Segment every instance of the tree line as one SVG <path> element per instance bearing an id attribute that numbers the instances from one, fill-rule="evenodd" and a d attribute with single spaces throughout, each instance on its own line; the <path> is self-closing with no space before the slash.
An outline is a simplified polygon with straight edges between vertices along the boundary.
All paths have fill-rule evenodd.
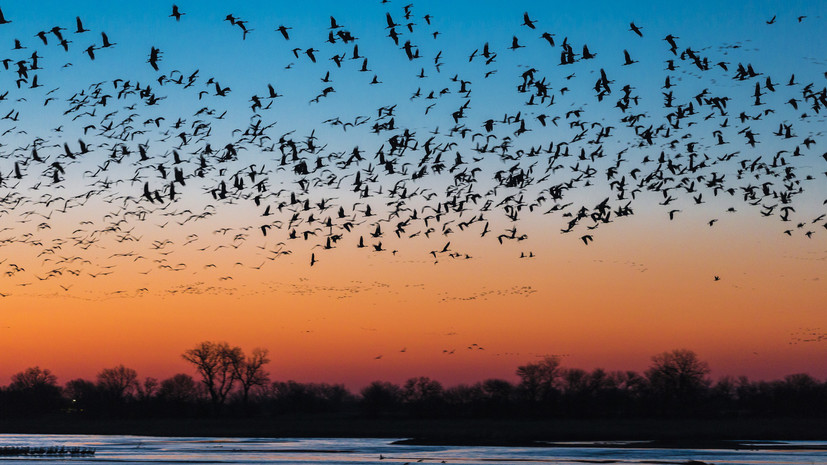
<path id="1" fill-rule="evenodd" d="M 807 374 L 793 374 L 774 381 L 754 381 L 744 377 L 725 376 L 713 382 L 708 364 L 690 350 L 678 349 L 653 356 L 646 372 L 593 370 L 563 367 L 560 357 L 549 356 L 516 368 L 517 383 L 502 379 L 488 379 L 475 383 L 444 387 L 439 381 L 426 377 L 413 377 L 401 385 L 377 380 L 354 394 L 341 384 L 272 381 L 264 366 L 270 362 L 268 350 L 259 347 L 247 354 L 239 347 L 223 342 L 203 342 L 181 355 L 193 366 L 195 375 L 180 373 L 160 381 L 153 377 L 140 378 L 135 370 L 122 365 L 101 370 L 95 380 L 73 379 L 61 386 L 51 370 L 32 367 L 13 375 L 8 386 L 0 387 L 0 418 L 40 415 L 56 415 L 118 418 L 232 416 L 272 416 L 293 413 L 345 413 L 368 418 L 476 418 L 549 418 L 750 417 L 827 417 L 827 384 Z"/>

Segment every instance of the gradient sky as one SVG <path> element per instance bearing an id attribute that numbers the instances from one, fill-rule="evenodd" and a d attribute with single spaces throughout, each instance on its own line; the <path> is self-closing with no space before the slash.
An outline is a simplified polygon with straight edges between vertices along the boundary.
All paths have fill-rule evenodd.
<path id="1" fill-rule="evenodd" d="M 823 110 L 793 109 L 785 100 L 798 97 L 808 82 L 816 93 L 827 84 L 827 43 L 822 40 L 827 14 L 824 2 L 658 2 L 563 4 L 528 2 L 417 1 L 412 8 L 413 34 L 400 25 L 401 41 L 412 40 L 423 57 L 411 62 L 387 35 L 385 12 L 403 24 L 404 2 L 346 4 L 342 2 L 179 2 L 181 22 L 170 19 L 171 2 L 8 2 L 0 6 L 9 23 L 0 25 L 0 56 L 11 59 L 9 71 L 0 68 L 0 116 L 19 111 L 18 121 L 0 120 L 0 199 L 0 359 L 0 381 L 32 365 L 49 368 L 64 381 L 122 363 L 158 379 L 190 370 L 179 354 L 203 340 L 225 340 L 246 349 L 270 348 L 272 379 L 345 383 L 355 389 L 377 379 L 399 382 L 422 374 L 452 384 L 494 377 L 513 379 L 516 366 L 550 354 L 563 355 L 565 367 L 645 370 L 653 353 L 689 347 L 710 363 L 714 376 L 741 375 L 767 379 L 804 371 L 824 380 L 827 351 L 827 230 L 822 215 L 827 194 Z M 153 167 L 169 163 L 173 147 L 183 153 L 187 175 L 192 175 L 202 142 L 183 147 L 163 133 L 177 118 L 210 121 L 212 148 L 219 149 L 260 118 L 275 143 L 282 134 L 303 142 L 312 132 L 324 153 L 365 151 L 364 170 L 388 138 L 371 132 L 379 107 L 395 105 L 395 126 L 412 130 L 421 144 L 435 131 L 439 141 L 459 143 L 443 156 L 449 165 L 458 150 L 468 161 L 478 141 L 445 135 L 454 124 L 451 113 L 470 99 L 464 125 L 479 133 L 488 118 L 498 121 L 495 135 L 513 137 L 512 152 L 573 139 L 567 111 L 582 110 L 584 120 L 614 126 L 592 185 L 575 188 L 565 201 L 591 208 L 611 194 L 605 172 L 621 152 L 632 168 L 665 150 L 672 156 L 692 141 L 713 158 L 736 152 L 735 159 L 714 169 L 736 187 L 765 180 L 735 180 L 740 160 L 770 160 L 779 151 L 801 147 L 802 157 L 787 155 L 804 191 L 794 198 L 793 222 L 781 222 L 778 210 L 768 218 L 738 195 L 704 193 L 705 203 L 697 206 L 686 192 L 666 207 L 660 193 L 641 192 L 634 201 L 635 215 L 563 235 L 567 217 L 522 211 L 518 226 L 526 241 L 495 240 L 514 224 L 495 211 L 486 214 L 493 233 L 480 239 L 481 222 L 461 232 L 457 217 L 450 233 L 397 239 L 385 222 L 384 253 L 356 249 L 359 234 L 371 245 L 374 222 L 367 221 L 333 250 L 323 250 L 324 239 L 285 241 L 286 227 L 261 236 L 262 210 L 248 198 L 216 202 L 208 191 L 254 163 L 276 192 L 273 209 L 297 187 L 295 174 L 277 170 L 279 153 L 246 148 L 233 163 L 180 187 L 181 198 L 163 207 L 139 201 L 144 183 L 163 191 L 165 184 Z M 626 115 L 613 105 L 629 83 L 651 125 L 665 122 L 664 77 L 675 83 L 675 97 L 686 100 L 703 90 L 731 98 L 726 146 L 716 146 L 712 133 L 723 119 L 698 117 L 672 150 L 668 137 L 647 148 L 619 120 Z M 130 149 L 147 142 L 152 160 L 142 165 L 133 158 L 94 175 L 111 153 L 111 141 L 100 135 L 104 114 L 118 110 L 113 122 L 134 114 Z M 367 200 L 347 190 L 319 186 L 310 198 L 357 211 L 367 202 L 387 217 L 389 192 L 400 177 L 387 176 Z M 347 60 L 340 70 L 329 57 L 352 52 L 352 45 L 325 44 L 331 15 L 356 37 L 372 71 L 360 74 L 361 60 Z M 555 106 L 528 106 L 516 89 L 529 67 L 548 80 Z M 754 86 L 770 76 L 780 90 L 762 97 L 775 112 L 744 125 L 736 121 L 740 110 L 751 112 Z M 73 120 L 70 98 L 100 82 L 111 102 Z M 148 107 L 138 99 L 118 101 L 115 78 L 149 84 L 163 101 Z M 669 53 L 666 34 L 710 59 L 713 69 L 703 72 Z M 479 161 L 478 192 L 493 188 L 492 174 L 513 164 L 488 155 Z M 16 61 L 29 59 L 36 50 L 42 70 L 29 70 L 43 87 L 16 86 Z M 578 54 L 585 43 L 597 58 L 559 67 L 560 44 L 566 39 Z M 443 172 L 410 185 L 443 194 L 453 179 Z M 254 117 L 249 96 L 267 96 L 267 83 L 283 95 Z M 602 67 L 614 82 L 612 95 L 598 103 L 593 88 Z M 76 149 L 81 138 L 93 151 L 73 164 L 60 158 L 64 142 Z M 521 111 L 532 131 L 518 137 L 500 120 Z M 193 88 L 157 83 L 158 76 L 188 75 L 199 70 Z M 23 179 L 15 179 L 14 164 L 26 162 L 36 140 L 46 165 L 25 164 Z M 467 58 L 487 41 L 498 56 L 493 65 Z M 753 65 L 761 77 L 744 82 L 731 79 L 739 62 Z M 50 32 L 46 46 L 36 34 L 60 24 L 70 51 L 66 53 Z M 324 122 L 337 117 L 346 122 L 369 117 L 369 124 L 345 131 Z M 66 165 L 65 181 L 53 186 L 48 163 L 59 160 Z M 90 59 L 82 50 L 100 46 L 102 30 L 115 45 Z M 308 103 L 328 85 L 319 80 L 329 70 L 335 92 L 315 103 Z M 222 19 L 229 13 L 248 22 L 249 36 Z M 151 46 L 163 51 L 157 73 L 147 62 Z M 737 131 L 747 126 L 760 136 L 755 149 Z M 558 127 L 538 125 L 536 115 L 562 116 Z M 795 138 L 773 137 L 781 123 L 794 125 Z M 209 78 L 231 89 L 227 98 L 215 97 Z M 114 183 L 86 199 L 91 183 L 105 179 Z M 455 75 L 472 83 L 470 97 L 459 94 Z M 522 162 L 545 170 L 548 156 Z M 522 25 L 524 11 L 537 21 L 535 31 Z M 571 176 L 572 158 L 552 180 Z M 302 52 L 310 46 L 319 50 L 315 65 Z M 447 244 L 465 260 L 437 253 Z M 76 15 L 90 32 L 73 34 Z M 623 49 L 640 62 L 623 67 Z M 291 27 L 288 42 L 274 29 L 280 25 Z M 543 31 L 554 33 L 555 48 L 539 37 Z M 526 198 L 542 194 L 541 184 L 525 190 Z M 677 72 L 663 70 L 667 59 L 677 60 Z M 514 35 L 527 47 L 508 51 Z M 642 28 L 643 38 L 628 30 L 630 21 Z M 424 95 L 451 90 L 431 103 Z M 586 233 L 595 238 L 587 247 L 579 238 Z M 215 115 L 195 114 L 202 108 L 217 109 Z M 159 127 L 147 121 L 164 116 Z M 16 38 L 25 49 L 12 51 Z M 421 150 L 406 161 L 419 162 Z M 270 219 L 290 220 L 288 212 Z M 794 73 L 796 86 L 785 86 Z"/>

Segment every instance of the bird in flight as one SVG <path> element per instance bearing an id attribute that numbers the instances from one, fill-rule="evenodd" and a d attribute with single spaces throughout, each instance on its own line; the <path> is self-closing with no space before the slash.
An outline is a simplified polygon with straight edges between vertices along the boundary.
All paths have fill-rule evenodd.
<path id="1" fill-rule="evenodd" d="M 159 71 L 158 62 L 160 59 L 160 55 L 161 53 L 159 49 L 153 46 L 151 49 L 149 57 L 147 61 L 152 67 L 155 71 Z"/>
<path id="2" fill-rule="evenodd" d="M 532 21 L 529 16 L 528 12 L 525 12 L 523 16 L 523 25 L 524 25 L 532 29 L 536 29 L 535 25 L 536 21 Z"/>
<path id="3" fill-rule="evenodd" d="M 22 140 L 18 148 L 0 147 L 0 213 L 15 217 L 8 245 L 41 248 L 49 266 L 56 250 L 78 249 L 78 257 L 108 247 L 149 244 L 158 270 L 179 270 L 172 260 L 187 250 L 259 254 L 254 263 L 311 251 L 310 266 L 327 264 L 322 255 L 338 247 L 385 259 L 411 256 L 406 246 L 441 263 L 473 257 L 461 251 L 467 239 L 509 248 L 547 239 L 551 228 L 522 229 L 536 221 L 561 221 L 560 232 L 587 246 L 612 222 L 634 221 L 642 210 L 653 209 L 665 219 L 716 225 L 718 212 L 699 220 L 688 210 L 696 205 L 724 209 L 723 202 L 736 201 L 784 224 L 784 238 L 819 240 L 825 218 L 795 204 L 807 187 L 822 182 L 820 122 L 827 107 L 827 94 L 800 69 L 775 83 L 754 58 L 761 50 L 743 54 L 739 44 L 700 48 L 678 29 L 649 45 L 668 59 L 662 64 L 631 58 L 636 49 L 622 40 L 601 47 L 575 42 L 562 31 L 540 33 L 528 11 L 503 21 L 513 40 L 499 45 L 516 52 L 504 60 L 491 45 L 471 36 L 449 43 L 431 35 L 430 15 L 419 25 L 409 5 L 401 15 L 383 10 L 372 24 L 376 29 L 359 40 L 333 17 L 314 26 L 287 19 L 257 43 L 227 41 L 228 51 L 200 52 L 173 58 L 138 33 L 120 40 L 151 47 L 147 58 L 137 60 L 101 34 L 101 42 L 76 50 L 111 70 L 113 79 L 86 83 L 76 90 L 74 78 L 50 91 L 41 88 L 56 75 L 43 71 L 55 61 L 37 46 L 70 48 L 63 27 L 26 31 L 2 64 L 7 85 L 1 92 L 0 134 Z M 272 48 L 273 73 L 258 75 L 255 67 L 240 69 L 246 82 L 236 85 L 232 73 L 209 73 L 229 62 L 220 52 L 252 57 L 252 45 Z M 214 243 L 198 237 L 167 245 L 170 229 L 192 227 L 223 222 Z M 49 222 L 62 215 L 87 216 L 94 218 L 74 233 L 59 238 Z M 233 15 L 198 15 L 222 26 L 224 20 L 247 35 L 252 24 Z M 24 127 L 47 104 L 57 123 L 53 128 Z M 161 27 L 177 29 L 183 13 L 175 3 Z M 47 281 L 72 274 L 69 268 L 50 268 L 35 275 Z M 550 46 L 560 53 L 559 67 L 546 65 Z M 507 257 L 535 258 L 535 254 L 511 249 Z M 0 268 L 0 277 L 13 276 L 30 272 Z M 116 255 L 93 265 L 109 266 L 125 257 Z M 628 30 L 643 38 L 642 28 L 630 21 Z M 75 34 L 88 32 L 77 15 Z M 71 270 L 103 277 L 99 269 Z M 301 46 L 281 50 L 282 39 Z M 516 84 L 498 87 L 498 76 Z M 145 62 L 156 72 L 148 80 Z M 148 226 L 130 229 L 137 220 Z M 0 12 L 0 24 L 11 23 Z"/>
<path id="4" fill-rule="evenodd" d="M 91 30 L 84 28 L 80 17 L 78 15 L 76 18 L 76 29 L 75 33 L 79 33 L 88 32 Z"/>
<path id="5" fill-rule="evenodd" d="M 183 13 L 179 11 L 179 7 L 175 4 L 173 4 L 172 7 L 172 13 L 168 16 L 173 17 L 174 17 L 176 21 L 180 21 L 181 16 L 185 15 L 187 13 Z"/>
<path id="6" fill-rule="evenodd" d="M 282 34 L 285 40 L 289 40 L 289 37 L 288 30 L 292 29 L 292 28 L 284 26 L 285 25 L 281 25 L 275 30 Z"/>

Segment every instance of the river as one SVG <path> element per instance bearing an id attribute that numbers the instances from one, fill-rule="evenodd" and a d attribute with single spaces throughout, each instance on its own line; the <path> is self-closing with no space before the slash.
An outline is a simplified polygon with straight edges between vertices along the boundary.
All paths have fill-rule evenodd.
<path id="1" fill-rule="evenodd" d="M 150 463 L 281 464 L 333 465 L 442 463 L 467 465 L 478 464 L 522 464 L 545 463 L 571 465 L 588 463 L 647 464 L 684 464 L 695 461 L 713 464 L 742 465 L 802 465 L 827 464 L 827 442 L 789 442 L 763 443 L 759 450 L 658 449 L 630 447 L 617 448 L 607 443 L 565 443 L 566 447 L 523 447 L 435 446 L 394 445 L 392 439 L 354 439 L 348 438 L 318 439 L 225 438 L 178 437 L 172 438 L 133 436 L 61 435 L 34 435 L 0 434 L 0 446 L 55 447 L 90 447 L 95 449 L 95 455 L 87 457 L 54 456 L 0 457 L 1 463 L 99 463 L 142 464 Z"/>

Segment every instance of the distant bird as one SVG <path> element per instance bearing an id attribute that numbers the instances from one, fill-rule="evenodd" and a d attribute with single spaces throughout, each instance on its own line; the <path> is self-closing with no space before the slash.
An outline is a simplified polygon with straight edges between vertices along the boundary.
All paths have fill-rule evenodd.
<path id="1" fill-rule="evenodd" d="M 157 64 L 160 59 L 160 55 L 161 53 L 159 49 L 153 46 L 152 45 L 149 57 L 147 61 L 152 67 L 155 71 L 159 71 L 159 68 Z"/>
<path id="2" fill-rule="evenodd" d="M 770 25 L 775 23 L 776 21 L 776 15 L 774 15 L 770 20 L 766 21 L 766 24 Z"/>
<path id="3" fill-rule="evenodd" d="M 276 30 L 282 34 L 285 40 L 289 40 L 288 30 L 292 29 L 292 28 L 284 26 L 285 25 L 280 25 Z"/>
<path id="4" fill-rule="evenodd" d="M 248 21 L 244 20 L 242 20 L 239 18 L 235 18 L 234 26 L 235 25 L 239 26 L 240 27 L 243 33 L 242 38 L 242 40 L 246 40 L 246 36 L 247 36 L 249 32 L 253 31 L 253 29 L 247 29 L 246 25 Z"/>
<path id="5" fill-rule="evenodd" d="M 180 21 L 181 16 L 186 14 L 179 11 L 179 7 L 175 4 L 173 4 L 172 7 L 172 13 L 168 16 L 173 17 L 174 17 L 176 21 Z"/>
<path id="6" fill-rule="evenodd" d="M 206 255 L 221 248 L 238 249 L 239 266 L 247 249 L 268 259 L 311 251 L 310 266 L 316 266 L 315 254 L 339 247 L 378 257 L 415 257 L 422 236 L 444 247 L 419 247 L 418 254 L 443 264 L 445 260 L 471 258 L 463 250 L 462 238 L 503 244 L 551 240 L 547 223 L 534 230 L 543 236 L 530 238 L 520 230 L 531 212 L 562 221 L 560 232 L 589 246 L 600 225 L 633 218 L 638 210 L 671 205 L 662 211 L 679 220 L 692 217 L 688 209 L 703 204 L 725 205 L 732 198 L 765 217 L 790 224 L 782 234 L 820 238 L 824 210 L 810 214 L 801 195 L 809 185 L 817 190 L 824 166 L 810 163 L 811 149 L 824 152 L 820 122 L 827 107 L 827 91 L 789 78 L 773 81 L 766 71 L 758 74 L 748 60 L 761 51 L 741 54 L 742 43 L 698 49 L 680 47 L 671 33 L 649 45 L 669 47 L 664 65 L 651 59 L 659 55 L 635 49 L 630 35 L 614 46 L 625 53 L 594 67 L 596 54 L 584 42 L 576 46 L 560 33 L 559 45 L 548 31 L 536 36 L 536 23 L 526 11 L 522 23 L 510 24 L 511 50 L 532 49 L 517 62 L 512 57 L 498 62 L 498 54 L 486 41 L 468 55 L 449 48 L 458 45 L 437 41 L 421 45 L 434 32 L 417 30 L 411 6 L 403 7 L 405 21 L 397 24 L 389 12 L 376 18 L 370 37 L 381 37 L 380 43 L 359 41 L 332 17 L 316 25 L 317 42 L 311 28 L 280 25 L 257 44 L 277 50 L 281 40 L 306 43 L 280 49 L 288 58 L 292 49 L 294 63 L 278 63 L 285 68 L 309 68 L 307 83 L 290 87 L 292 82 L 247 69 L 242 87 L 176 69 L 160 74 L 160 62 L 167 57 L 153 45 L 145 62 L 158 72 L 150 80 L 144 65 L 126 49 L 110 72 L 112 79 L 85 83 L 76 94 L 57 85 L 49 92 L 32 91 L 55 79 L 57 66 L 49 49 L 70 48 L 60 25 L 14 40 L 15 51 L 0 60 L 17 89 L 0 91 L 5 113 L 0 113 L 6 138 L 23 138 L 18 149 L 0 144 L 0 158 L 7 159 L 0 174 L 0 213 L 13 217 L 2 238 L 6 246 L 40 246 L 42 255 L 52 255 L 40 265 L 54 268 L 46 279 L 57 279 L 60 273 L 97 273 L 79 266 L 45 264 L 58 260 L 55 250 L 103 249 L 113 243 L 140 241 L 156 256 L 140 258 L 167 270 L 179 270 L 172 258 L 183 259 L 184 248 L 149 238 L 182 227 L 170 238 L 210 215 L 227 222 L 197 249 Z M 38 217 L 93 218 L 65 238 Z M 564 71 L 565 82 L 539 70 L 546 69 L 549 47 L 580 74 Z M 56 127 L 40 127 L 34 107 L 51 109 L 64 100 L 62 111 L 49 112 Z M 95 52 L 117 46 L 101 31 L 102 41 L 76 51 L 96 60 Z M 203 70 L 227 66 L 227 54 L 235 52 L 215 49 Z M 500 89 L 495 78 L 482 96 L 474 79 L 509 74 Z M 246 37 L 250 23 L 231 14 L 223 18 Z M 628 49 L 647 54 L 635 73 L 617 71 L 635 63 Z M 417 75 L 398 66 L 406 59 L 424 62 Z M 146 239 L 132 236 L 133 219 L 145 222 Z M 249 105 L 228 87 L 253 89 Z M 174 3 L 171 15 L 177 23 L 184 14 Z M 294 102 L 309 101 L 318 105 L 306 111 Z M 643 38 L 642 29 L 632 21 L 628 29 Z M 89 32 L 76 16 L 76 34 Z M 606 198 L 596 205 L 589 202 L 598 191 Z M 331 95 L 342 95 L 328 106 L 320 100 Z M 100 254 L 99 267 L 116 265 Z M 426 118 L 411 126 L 412 111 Z M 83 130 L 79 152 L 72 141 Z M 519 43 L 521 27 L 532 29 Z M 598 102 L 620 111 L 600 111 Z M 89 186 L 84 196 L 71 186 Z M 531 251 L 518 254 L 525 260 L 536 256 Z M 705 217 L 710 228 L 719 221 Z M 0 272 L 26 273 L 4 267 Z"/>
<path id="7" fill-rule="evenodd" d="M 11 22 L 11 21 L 6 19 L 2 11 L 2 9 L 0 9 L 0 24 L 7 24 Z"/>
<path id="8" fill-rule="evenodd" d="M 394 22 L 390 14 L 391 13 L 386 13 L 386 22 L 387 24 L 386 29 L 392 29 L 396 27 L 401 26 L 400 25 Z"/>
<path id="9" fill-rule="evenodd" d="M 676 39 L 680 38 L 672 35 L 672 34 L 668 34 L 663 40 L 667 41 L 668 42 L 670 46 L 670 50 L 674 53 L 678 48 L 677 43 L 676 45 L 675 39 Z"/>
<path id="10" fill-rule="evenodd" d="M 536 21 L 532 21 L 529 16 L 528 12 L 525 12 L 523 18 L 523 25 L 524 25 L 532 29 L 535 29 L 534 23 L 536 23 Z"/>
<path id="11" fill-rule="evenodd" d="M 519 48 L 524 48 L 524 46 L 520 45 L 519 46 L 518 39 L 516 36 L 513 36 L 512 40 L 512 44 L 510 48 L 508 49 L 515 50 Z"/>
<path id="12" fill-rule="evenodd" d="M 275 91 L 275 88 L 271 85 L 273 84 L 268 84 L 268 90 L 269 94 L 267 98 L 274 99 L 278 97 L 282 97 Z"/>
<path id="13" fill-rule="evenodd" d="M 91 30 L 84 28 L 80 17 L 78 15 L 76 18 L 76 29 L 75 33 L 79 33 L 88 32 Z"/>
<path id="14" fill-rule="evenodd" d="M 106 33 L 102 32 L 101 31 L 102 40 L 103 44 L 101 48 L 108 48 L 113 46 L 117 44 L 115 43 L 111 43 Z"/>

